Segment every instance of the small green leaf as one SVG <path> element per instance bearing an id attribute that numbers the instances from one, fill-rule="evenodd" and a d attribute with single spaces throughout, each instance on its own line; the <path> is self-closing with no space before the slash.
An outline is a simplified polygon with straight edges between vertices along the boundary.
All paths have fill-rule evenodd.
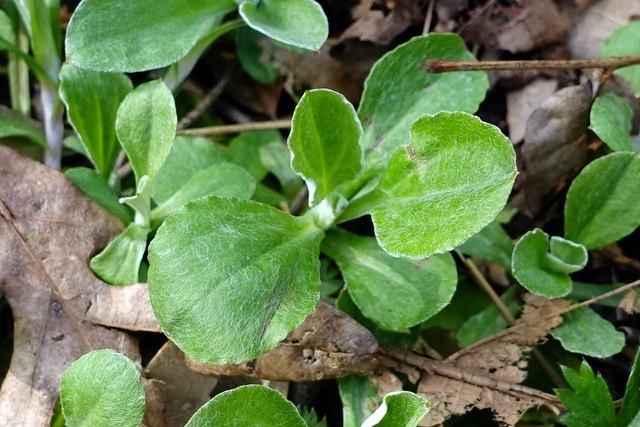
<path id="1" fill-rule="evenodd" d="M 155 80 L 141 85 L 126 96 L 117 113 L 116 126 L 117 136 L 126 152 L 135 174 L 138 185 L 143 176 L 148 176 L 151 182 L 169 154 L 175 135 L 177 123 L 177 119 L 174 100 L 172 94 L 161 80 Z"/>
<path id="2" fill-rule="evenodd" d="M 259 82 L 267 84 L 271 84 L 275 82 L 279 75 L 279 68 L 266 64 L 262 60 L 263 47 L 261 44 L 267 37 L 249 27 L 242 27 L 237 30 L 236 35 L 237 53 L 239 61 L 243 68 L 251 77 Z"/>
<path id="3" fill-rule="evenodd" d="M 402 331 L 421 322 L 434 315 L 449 303 L 455 291 L 457 282 L 457 273 L 455 263 L 450 254 L 435 255 L 425 260 L 416 261 L 405 258 L 393 258 L 380 248 L 374 237 L 362 237 L 336 228 L 323 242 L 321 250 L 336 261 L 342 273 L 352 299 L 365 316 L 373 320 L 385 329 Z"/>
<path id="4" fill-rule="evenodd" d="M 112 172 L 121 148 L 116 136 L 115 126 L 118 109 L 121 103 L 133 87 L 129 78 L 123 74 L 105 73 L 82 69 L 70 64 L 65 64 L 60 71 L 60 95 L 67 108 L 69 120 L 85 146 L 92 162 L 95 166 L 103 180 L 107 181 Z"/>
<path id="5" fill-rule="evenodd" d="M 581 270 L 586 266 L 588 259 L 588 250 L 582 245 L 554 235 L 550 240 L 549 245 L 550 251 L 547 255 L 547 265 L 551 270 L 569 274 Z"/>
<path id="6" fill-rule="evenodd" d="M 202 362 L 222 364 L 243 362 L 254 358 L 272 348 L 312 312 L 319 298 L 319 245 L 324 233 L 315 226 L 312 219 L 307 217 L 294 217 L 270 207 L 250 201 L 232 198 L 209 197 L 187 204 L 184 209 L 167 218 L 159 229 L 149 249 L 149 288 L 153 309 L 165 334 L 190 356 Z"/>
<path id="7" fill-rule="evenodd" d="M 47 145 L 43 134 L 40 130 L 36 128 L 35 121 L 32 121 L 20 115 L 16 112 L 7 108 L 0 108 L 0 139 L 11 137 L 24 137 L 36 143 L 42 147 L 46 147 Z"/>
<path id="8" fill-rule="evenodd" d="M 65 175 L 86 193 L 103 207 L 121 219 L 124 224 L 129 224 L 133 219 L 132 211 L 120 203 L 117 196 L 103 179 L 98 175 L 97 171 L 88 168 L 80 167 L 65 170 Z"/>
<path id="9" fill-rule="evenodd" d="M 396 151 L 390 160 L 379 187 L 361 199 L 364 203 L 368 203 L 373 220 L 376 236 L 382 248 L 391 255 L 421 258 L 451 250 L 479 231 L 494 219 L 505 205 L 516 175 L 514 150 L 510 142 L 495 126 L 484 123 L 478 118 L 465 113 L 442 112 L 432 116 L 423 116 L 415 122 L 411 129 L 411 144 Z"/>
<path id="10" fill-rule="evenodd" d="M 637 54 L 640 54 L 640 22 L 634 21 L 617 29 L 605 42 L 599 54 L 600 57 L 614 57 Z M 620 75 L 630 82 L 634 87 L 636 93 L 640 93 L 640 65 L 626 67 L 617 69 L 615 73 Z"/>
<path id="11" fill-rule="evenodd" d="M 135 223 L 131 223 L 124 232 L 117 237 L 102 251 L 91 259 L 90 265 L 94 273 L 102 280 L 113 285 L 120 286 L 130 285 L 138 282 L 140 265 L 147 245 L 147 237 L 150 230 Z"/>
<path id="12" fill-rule="evenodd" d="M 425 68 L 425 61 L 430 59 L 455 60 L 475 60 L 459 36 L 451 34 L 432 34 L 423 37 L 417 37 L 389 52 L 374 65 L 367 79 L 358 114 L 364 126 L 363 146 L 367 149 L 379 147 L 384 153 L 392 153 L 398 146 L 408 143 L 410 125 L 423 114 L 434 114 L 442 110 L 474 113 L 485 96 L 488 86 L 488 80 L 485 73 L 476 71 L 433 74 L 428 73 Z"/>
<path id="13" fill-rule="evenodd" d="M 600 375 L 595 376 L 587 362 L 582 362 L 579 372 L 563 366 L 562 370 L 565 377 L 572 389 L 559 389 L 555 391 L 562 404 L 571 412 L 560 420 L 569 427 L 591 427 L 616 426 L 616 417 L 612 399 L 606 384 Z"/>
<path id="14" fill-rule="evenodd" d="M 160 8 L 155 0 L 83 0 L 76 9 L 69 23 L 66 39 L 66 51 L 68 61 L 81 67 L 108 72 L 135 72 L 160 68 L 176 62 L 187 54 L 195 45 L 204 32 L 208 31 L 218 15 L 233 11 L 236 6 L 234 0 L 164 0 Z"/>
<path id="15" fill-rule="evenodd" d="M 640 425 L 640 420 L 638 414 L 640 411 L 640 353 L 636 349 L 636 353 L 629 377 L 626 385 L 621 407 L 618 416 L 618 425 L 622 427 L 627 425 L 631 426 L 633 421 Z"/>
<path id="16" fill-rule="evenodd" d="M 637 184 L 640 180 L 640 153 L 617 152 L 600 158 L 588 164 L 574 180 L 568 191 L 565 206 L 565 237 L 584 246 L 588 249 L 594 249 L 616 241 L 634 231 L 640 224 L 640 197 L 629 197 L 637 192 Z"/>
<path id="17" fill-rule="evenodd" d="M 261 159 L 264 165 L 272 174 L 276 176 L 282 187 L 282 193 L 288 197 L 294 197 L 302 187 L 304 185 L 302 179 L 291 169 L 291 152 L 284 144 L 277 142 L 273 142 L 265 146 L 261 151 Z"/>
<path id="18" fill-rule="evenodd" d="M 140 379 L 140 374 L 133 362 L 123 355 L 111 350 L 94 350 L 72 363 L 67 369 L 62 377 L 60 394 L 62 409 L 67 427 L 82 426 L 96 426 L 135 427 L 141 424 L 145 408 L 145 394 L 144 387 Z"/>
<path id="19" fill-rule="evenodd" d="M 499 222 L 494 221 L 478 232 L 457 248 L 463 253 L 467 255 L 479 257 L 495 263 L 501 266 L 510 273 L 511 269 L 511 258 L 514 245 L 510 237 L 505 231 Z"/>
<path id="20" fill-rule="evenodd" d="M 310 205 L 317 205 L 339 186 L 355 178 L 362 168 L 363 156 L 360 140 L 362 133 L 362 128 L 352 105 L 339 93 L 326 89 L 310 90 L 304 94 L 294 111 L 288 144 L 293 156 L 291 162 L 292 169 L 305 179 L 309 190 Z"/>
<path id="21" fill-rule="evenodd" d="M 543 231 L 539 229 L 535 229 L 525 234 L 518 242 L 515 246 L 512 259 L 512 274 L 520 284 L 532 293 L 550 298 L 557 298 L 568 294 L 571 290 L 572 282 L 568 274 L 551 268 L 548 258 L 549 242 L 549 236 Z"/>
<path id="22" fill-rule="evenodd" d="M 266 35 L 271 38 L 285 44 L 310 50 L 318 50 L 326 40 L 328 36 L 328 21 L 320 5 L 313 0 L 262 0 L 258 2 L 252 1 L 243 1 L 239 7 L 240 15 L 251 28 Z"/>
<path id="23" fill-rule="evenodd" d="M 432 406 L 430 402 L 411 392 L 405 391 L 387 393 L 382 404 L 362 425 L 362 427 L 415 427 L 424 417 L 428 413 Z"/>
<path id="24" fill-rule="evenodd" d="M 591 109 L 590 116 L 590 127 L 598 136 L 605 143 L 614 151 L 635 151 L 630 135 L 632 128 L 633 111 L 629 105 L 623 99 L 612 93 L 606 93 L 595 100 Z"/>
<path id="25" fill-rule="evenodd" d="M 338 379 L 339 391 L 343 406 L 343 427 L 360 427 L 365 420 L 374 413 L 374 408 L 378 406 L 381 400 L 378 397 L 377 390 L 371 383 L 370 379 L 367 377 L 353 375 L 351 376 Z"/>
<path id="26" fill-rule="evenodd" d="M 272 143 L 281 143 L 282 138 L 277 130 L 269 129 L 271 130 L 263 130 L 243 132 L 232 140 L 229 144 L 228 148 L 228 152 L 234 162 L 245 168 L 254 176 L 257 181 L 261 181 L 269 171 L 264 165 L 261 158 L 262 148 Z"/>
<path id="27" fill-rule="evenodd" d="M 625 344 L 625 336 L 623 332 L 617 331 L 613 325 L 608 321 L 604 319 L 588 307 L 580 307 L 563 315 L 563 320 L 562 324 L 551 331 L 551 335 L 560 342 L 565 349 L 575 353 L 579 353 L 594 357 L 603 358 L 609 357 L 620 352 Z"/>
<path id="28" fill-rule="evenodd" d="M 283 397 L 279 392 L 262 385 L 245 385 L 221 393 L 217 395 L 198 410 L 184 427 L 235 426 L 276 427 L 308 427 L 297 411 L 294 405 Z"/>

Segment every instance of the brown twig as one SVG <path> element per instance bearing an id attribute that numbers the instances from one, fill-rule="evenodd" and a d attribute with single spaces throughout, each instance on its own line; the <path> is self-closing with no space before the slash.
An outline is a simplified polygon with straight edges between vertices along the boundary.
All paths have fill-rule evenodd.
<path id="1" fill-rule="evenodd" d="M 272 129 L 287 129 L 291 127 L 291 122 L 288 118 L 283 120 L 278 120 L 262 122 L 257 122 L 206 127 L 181 130 L 177 132 L 180 135 L 203 136 L 217 136 L 238 133 L 246 131 Z"/>

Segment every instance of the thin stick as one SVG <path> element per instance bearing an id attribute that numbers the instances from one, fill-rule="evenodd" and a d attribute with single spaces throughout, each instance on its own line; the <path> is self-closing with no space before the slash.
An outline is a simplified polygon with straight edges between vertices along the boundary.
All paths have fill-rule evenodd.
<path id="1" fill-rule="evenodd" d="M 596 68 L 611 70 L 632 65 L 640 64 L 640 55 L 630 55 L 627 56 L 604 58 L 580 60 L 551 60 L 495 61 L 456 61 L 432 60 L 427 60 L 425 64 L 426 70 L 431 73 L 436 73 L 456 71 L 487 70 L 528 70 L 549 69 L 564 70 L 573 69 Z"/>
<path id="2" fill-rule="evenodd" d="M 429 33 L 429 29 L 433 18 L 433 14 L 435 2 L 435 0 L 430 0 L 426 14 L 424 23 L 422 33 L 423 36 L 428 34 Z"/>
<path id="3" fill-rule="evenodd" d="M 287 129 L 291 127 L 291 121 L 288 119 L 263 122 L 257 122 L 206 127 L 181 130 L 177 132 L 180 135 L 203 136 L 218 136 L 237 133 L 254 130 L 277 129 Z"/>
<path id="4" fill-rule="evenodd" d="M 196 107 L 180 120 L 177 126 L 177 130 L 182 130 L 188 127 L 197 119 L 205 113 L 205 112 L 220 95 L 230 80 L 236 67 L 235 65 L 232 65 L 224 74 L 222 78 L 217 83 L 204 97 L 196 106 Z"/>

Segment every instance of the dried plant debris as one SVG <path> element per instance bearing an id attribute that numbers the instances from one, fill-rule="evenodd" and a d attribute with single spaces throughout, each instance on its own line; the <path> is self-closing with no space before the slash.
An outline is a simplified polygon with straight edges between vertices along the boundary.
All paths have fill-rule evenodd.
<path id="1" fill-rule="evenodd" d="M 238 375 L 278 381 L 311 381 L 360 374 L 369 374 L 377 367 L 377 360 L 374 355 L 378 350 L 378 344 L 374 336 L 366 329 L 344 313 L 324 301 L 320 301 L 314 312 L 295 330 L 290 333 L 285 340 L 275 348 L 254 360 L 245 363 L 233 365 L 207 365 L 188 358 L 187 365 L 196 372 L 234 376 Z"/>
<path id="2" fill-rule="evenodd" d="M 101 304 L 109 315 L 105 324 L 120 328 L 135 328 L 144 318 L 145 328 L 154 329 L 150 304 L 143 299 L 125 307 L 127 311 L 118 312 L 117 304 L 124 298 L 140 294 L 137 288 L 112 288 L 97 279 L 89 269 L 88 258 L 122 230 L 121 222 L 88 197 L 62 174 L 0 145 L 0 266 L 0 290 L 12 309 L 15 327 L 13 356 L 9 372 L 0 389 L 0 425 L 49 425 L 58 398 L 60 377 L 69 364 L 92 349 L 112 348 L 135 360 L 139 360 L 137 342 L 121 330 L 99 326 L 87 320 L 87 309 Z"/>

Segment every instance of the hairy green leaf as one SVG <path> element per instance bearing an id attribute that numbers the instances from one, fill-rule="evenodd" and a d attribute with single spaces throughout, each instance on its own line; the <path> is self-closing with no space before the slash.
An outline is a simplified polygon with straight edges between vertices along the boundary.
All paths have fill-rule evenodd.
<path id="1" fill-rule="evenodd" d="M 566 350 L 594 357 L 603 358 L 609 357 L 620 352 L 625 344 L 625 336 L 623 332 L 619 332 L 610 322 L 604 319 L 588 307 L 580 307 L 563 315 L 563 323 L 550 332 L 553 337 L 558 340 Z"/>
<path id="2" fill-rule="evenodd" d="M 130 223 L 123 233 L 110 242 L 108 246 L 102 251 L 91 259 L 90 264 L 92 271 L 102 280 L 110 284 L 118 286 L 124 286 L 133 284 L 139 282 L 139 275 L 140 265 L 147 246 L 147 237 L 150 230 L 136 223 Z"/>
<path id="3" fill-rule="evenodd" d="M 557 236 L 552 236 L 549 241 L 549 247 L 550 253 L 547 254 L 547 265 L 552 270 L 569 274 L 583 269 L 586 265 L 588 261 L 588 250 L 582 245 Z"/>
<path id="4" fill-rule="evenodd" d="M 362 425 L 362 427 L 415 427 L 430 410 L 432 404 L 416 394 L 407 391 L 391 392 L 385 396 L 382 404 Z"/>
<path id="5" fill-rule="evenodd" d="M 640 54 L 640 21 L 633 21 L 617 29 L 605 42 L 599 54 L 600 57 L 613 57 L 637 54 Z M 635 93 L 640 93 L 640 65 L 626 67 L 617 69 L 615 72 L 631 82 L 635 89 Z"/>
<path id="6" fill-rule="evenodd" d="M 590 127 L 598 136 L 604 142 L 614 151 L 635 151 L 630 135 L 632 128 L 633 111 L 626 101 L 612 93 L 607 93 L 596 98 L 591 109 L 590 116 Z"/>

